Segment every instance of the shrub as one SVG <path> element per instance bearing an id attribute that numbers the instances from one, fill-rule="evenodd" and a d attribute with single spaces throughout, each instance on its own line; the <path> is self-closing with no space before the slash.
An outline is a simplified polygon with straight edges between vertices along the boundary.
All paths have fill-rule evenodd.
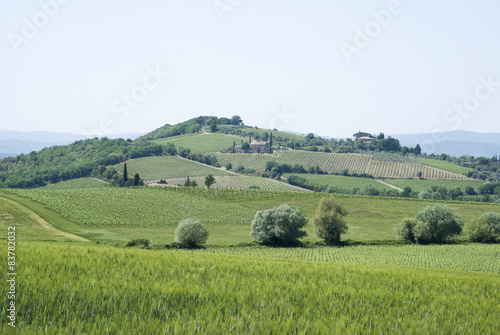
<path id="1" fill-rule="evenodd" d="M 187 219 L 181 221 L 175 231 L 175 242 L 179 247 L 184 248 L 197 248 L 203 245 L 206 241 L 209 235 L 208 231 L 199 220 Z"/>
<path id="2" fill-rule="evenodd" d="M 428 243 L 439 243 L 443 242 L 448 238 L 461 233 L 462 229 L 462 220 L 460 216 L 454 213 L 452 209 L 445 205 L 437 205 L 433 206 L 428 206 L 417 212 L 416 217 L 418 221 L 413 230 L 416 242 L 423 244 Z"/>
<path id="3" fill-rule="evenodd" d="M 316 233 L 320 238 L 324 239 L 327 244 L 339 243 L 341 234 L 345 234 L 347 232 L 348 228 L 344 218 L 347 214 L 346 210 L 332 198 L 322 198 L 316 210 L 314 221 Z"/>
<path id="4" fill-rule="evenodd" d="M 480 242 L 482 243 L 495 241 L 496 237 L 492 229 L 484 217 L 479 217 L 470 222 L 467 222 L 464 226 L 463 233 L 467 239 L 473 242 Z"/>
<path id="5" fill-rule="evenodd" d="M 397 235 L 401 238 L 408 241 L 412 242 L 416 242 L 415 236 L 414 233 L 414 229 L 418 222 L 419 221 L 414 218 L 405 218 L 397 227 Z"/>
<path id="6" fill-rule="evenodd" d="M 284 204 L 268 210 L 261 211 L 257 211 L 253 221 L 251 235 L 255 240 L 261 244 L 274 245 L 290 245 L 296 243 L 298 238 L 302 238 L 308 234 L 300 229 L 309 221 L 299 209 Z"/>
<path id="7" fill-rule="evenodd" d="M 500 213 L 491 212 L 487 212 L 482 215 L 482 216 L 486 221 L 488 224 L 492 229 L 494 234 L 499 235 L 500 235 Z"/>
<path id="8" fill-rule="evenodd" d="M 141 246 L 146 249 L 151 249 L 153 244 L 151 240 L 145 239 L 136 239 L 129 241 L 126 245 L 126 247 Z"/>

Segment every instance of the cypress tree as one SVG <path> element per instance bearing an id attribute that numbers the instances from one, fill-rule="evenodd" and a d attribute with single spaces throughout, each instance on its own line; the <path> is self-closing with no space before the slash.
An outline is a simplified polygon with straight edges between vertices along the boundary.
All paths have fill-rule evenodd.
<path id="1" fill-rule="evenodd" d="M 138 186 L 140 181 L 140 178 L 138 173 L 137 172 L 134 176 L 134 184 L 132 185 L 137 186 Z"/>
<path id="2" fill-rule="evenodd" d="M 126 163 L 124 163 L 123 179 L 123 181 L 126 183 L 128 180 L 128 176 L 127 167 Z"/>
<path id="3" fill-rule="evenodd" d="M 273 140 L 272 131 L 270 134 L 270 139 L 269 152 L 271 155 L 272 151 L 272 138 Z"/>

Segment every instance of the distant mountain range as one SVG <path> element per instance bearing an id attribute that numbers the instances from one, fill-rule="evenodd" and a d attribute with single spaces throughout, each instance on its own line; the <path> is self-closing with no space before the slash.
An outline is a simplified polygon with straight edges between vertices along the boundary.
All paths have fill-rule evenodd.
<path id="1" fill-rule="evenodd" d="M 481 156 L 490 158 L 495 154 L 500 155 L 500 133 L 482 133 L 458 130 L 449 132 L 437 133 L 399 134 L 386 134 L 386 137 L 390 136 L 398 139 L 403 146 L 413 147 L 418 143 L 422 147 L 422 152 L 438 154 L 444 153 L 458 157 L 464 155 L 469 155 L 477 157 Z M 88 136 L 69 133 L 50 132 L 42 131 L 25 132 L 15 131 L 0 131 L 0 159 L 9 156 L 16 156 L 22 153 L 26 154 L 32 151 L 37 151 L 43 148 L 58 145 L 66 145 L 78 140 L 88 138 Z M 144 134 L 136 133 L 110 135 L 109 138 L 121 138 L 134 140 Z"/>
<path id="2" fill-rule="evenodd" d="M 449 132 L 437 133 L 401 134 L 397 134 L 385 135 L 398 139 L 403 146 L 414 147 L 418 142 L 423 150 L 421 151 L 429 154 L 433 153 L 438 154 L 445 153 L 457 157 L 464 155 L 470 155 L 476 157 L 486 157 L 490 158 L 495 154 L 500 155 L 500 133 L 482 133 L 458 130 Z"/>
<path id="3" fill-rule="evenodd" d="M 37 131 L 25 132 L 0 130 L 0 159 L 11 156 L 16 156 L 23 153 L 26 154 L 32 151 L 37 151 L 47 147 L 58 145 L 66 145 L 74 142 L 78 140 L 89 138 L 88 136 L 69 133 L 55 132 Z M 128 134 L 111 135 L 107 137 L 114 139 L 115 138 L 134 139 L 142 135 L 139 133 L 132 133 Z"/>

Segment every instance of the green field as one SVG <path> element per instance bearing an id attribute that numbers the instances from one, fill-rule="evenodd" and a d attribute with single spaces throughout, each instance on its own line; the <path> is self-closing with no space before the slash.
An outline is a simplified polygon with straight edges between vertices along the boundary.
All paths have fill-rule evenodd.
<path id="1" fill-rule="evenodd" d="M 91 178 L 78 178 L 60 182 L 55 184 L 50 184 L 42 188 L 49 189 L 69 189 L 90 188 L 100 188 L 105 187 L 107 183 L 103 181 L 98 180 Z"/>
<path id="2" fill-rule="evenodd" d="M 291 175 L 297 175 L 304 178 L 308 181 L 317 184 L 327 185 L 341 190 L 350 191 L 356 188 L 362 190 L 368 188 L 372 188 L 376 189 L 380 191 L 387 191 L 392 189 L 390 187 L 378 182 L 373 179 L 369 178 L 363 178 L 351 177 L 336 175 L 328 175 L 306 174 L 284 174 L 285 178 Z"/>
<path id="3" fill-rule="evenodd" d="M 192 176 L 205 176 L 209 174 L 218 175 L 232 175 L 232 174 L 221 169 L 214 168 L 206 165 L 178 157 L 170 156 L 163 156 L 159 157 L 149 157 L 133 159 L 126 161 L 128 174 L 133 176 L 137 172 L 142 179 L 147 181 L 152 180 Z M 124 163 L 121 163 L 113 166 L 117 171 L 123 172 Z"/>
<path id="4" fill-rule="evenodd" d="M 441 169 L 450 171 L 461 174 L 468 173 L 466 172 L 472 171 L 472 169 L 448 162 L 446 161 L 434 159 L 414 159 L 418 162 L 422 164 L 434 167 Z"/>
<path id="5" fill-rule="evenodd" d="M 275 142 L 278 137 L 284 140 L 287 139 L 295 141 L 299 141 L 304 139 L 306 137 L 303 135 L 295 134 L 281 131 L 277 131 L 266 129 L 257 128 L 251 127 L 246 127 L 242 128 L 238 126 L 226 125 L 219 125 L 219 129 L 223 130 L 224 128 L 231 129 L 235 129 L 235 131 L 240 132 L 236 135 L 240 135 L 248 138 L 248 134 L 251 133 L 263 135 L 267 132 L 269 134 L 272 132 Z"/>
<path id="6" fill-rule="evenodd" d="M 152 239 L 155 244 L 172 243 L 175 228 L 180 220 L 187 218 L 199 218 L 210 229 L 209 244 L 225 245 L 251 241 L 250 234 L 250 225 L 256 211 L 267 209 L 286 203 L 299 208 L 310 221 L 305 228 L 308 235 L 304 241 L 318 241 L 312 222 L 315 210 L 322 195 L 310 192 L 293 192 L 221 189 L 143 188 L 122 189 L 118 188 L 104 188 L 102 189 L 48 190 L 41 189 L 29 190 L 12 190 L 5 194 L 11 197 L 15 194 L 30 198 L 21 198 L 30 207 L 29 199 L 37 201 L 43 208 L 52 210 L 74 224 L 69 230 L 65 224 L 61 227 L 66 231 L 94 240 L 123 244 L 131 239 L 142 238 Z M 348 211 L 347 222 L 350 231 L 342 239 L 356 241 L 375 241 L 394 240 L 396 236 L 394 228 L 405 217 L 413 216 L 423 207 L 437 202 L 381 198 L 335 196 Z M 500 205 L 482 204 L 450 203 L 449 206 L 463 216 L 465 222 L 489 211 L 500 212 Z"/>
<path id="7" fill-rule="evenodd" d="M 54 333 L 99 334 L 217 334 L 221 333 L 322 334 L 353 334 L 357 333 L 396 334 L 495 334 L 500 332 L 500 309 L 496 308 L 500 299 L 500 279 L 498 274 L 369 265 L 342 265 L 326 262 L 304 261 L 293 256 L 292 260 L 250 256 L 216 255 L 187 251 L 125 250 L 106 246 L 23 242 L 19 241 L 16 249 L 22 268 L 17 285 L 17 330 L 24 334 Z M 9 333 L 4 317 L 0 327 L 3 333 Z M 417 253 L 423 252 L 430 262 L 436 261 L 421 248 Z M 3 279 L 1 287 L 4 292 L 8 291 L 7 282 Z"/>
<path id="8" fill-rule="evenodd" d="M 402 188 L 408 186 L 412 188 L 412 191 L 420 192 L 429 190 L 432 186 L 443 187 L 450 189 L 460 188 L 464 193 L 466 186 L 472 186 L 477 193 L 479 187 L 485 183 L 479 180 L 458 180 L 422 179 L 384 179 L 384 181 Z"/>
<path id="9" fill-rule="evenodd" d="M 221 165 L 225 165 L 230 162 L 234 167 L 241 165 L 247 168 L 259 170 L 263 170 L 268 161 L 275 161 L 280 164 L 301 164 L 306 168 L 310 166 L 318 165 L 324 171 L 330 173 L 338 173 L 345 169 L 351 174 L 355 173 L 359 174 L 366 173 L 378 178 L 416 178 L 421 171 L 424 178 L 435 179 L 458 179 L 456 180 L 468 179 L 463 175 L 418 163 L 406 162 L 383 161 L 373 160 L 370 155 L 315 152 L 295 150 L 289 151 L 277 152 L 273 154 L 250 154 L 238 153 L 234 154 L 228 153 L 215 155 Z"/>
<path id="10" fill-rule="evenodd" d="M 225 188 L 244 189 L 248 189 L 253 186 L 265 190 L 295 191 L 305 191 L 304 189 L 282 182 L 272 179 L 260 177 L 240 175 L 230 175 L 228 176 L 215 176 L 216 183 L 211 186 L 213 188 Z M 183 186 L 186 178 L 171 178 L 166 180 L 168 186 Z M 205 177 L 193 177 L 189 179 L 196 182 L 199 186 L 204 186 L 204 181 Z"/>
<path id="11" fill-rule="evenodd" d="M 195 134 L 183 135 L 172 137 L 155 140 L 151 142 L 164 145 L 170 143 L 174 144 L 176 148 L 181 148 L 190 149 L 192 153 L 203 153 L 214 152 L 230 148 L 232 148 L 235 141 L 238 146 L 242 138 L 234 135 L 230 135 L 215 133 L 205 133 L 201 134 Z"/>
<path id="12" fill-rule="evenodd" d="M 389 266 L 411 268 L 421 268 L 487 272 L 500 274 L 500 245 L 494 245 L 468 244 L 470 245 L 402 245 L 398 246 L 390 245 L 377 245 L 353 246 L 340 248 L 328 247 L 306 248 L 275 248 L 259 247 L 209 248 L 198 252 L 225 255 L 236 255 L 254 258 L 266 258 L 290 260 L 301 260 L 315 262 L 322 262 L 339 264 Z M 483 260 L 478 263 L 478 259 Z"/>

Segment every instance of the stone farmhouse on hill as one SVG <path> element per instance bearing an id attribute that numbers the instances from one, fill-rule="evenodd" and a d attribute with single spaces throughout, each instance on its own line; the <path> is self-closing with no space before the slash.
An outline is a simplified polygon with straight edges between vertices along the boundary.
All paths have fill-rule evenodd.
<path id="1" fill-rule="evenodd" d="M 269 150 L 269 143 L 267 142 L 259 141 L 255 141 L 250 144 L 252 151 L 257 152 L 264 152 Z"/>

